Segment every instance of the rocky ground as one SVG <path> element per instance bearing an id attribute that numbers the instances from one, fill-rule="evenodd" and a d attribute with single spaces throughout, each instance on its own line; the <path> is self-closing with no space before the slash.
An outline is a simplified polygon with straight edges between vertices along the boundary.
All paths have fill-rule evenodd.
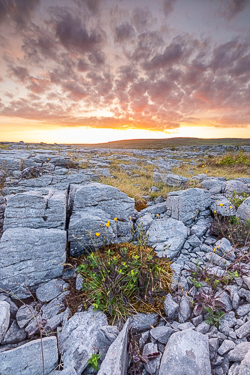
<path id="1" fill-rule="evenodd" d="M 250 146 L 184 146 L 176 149 L 140 150 L 93 149 L 59 145 L 36 145 L 1 143 L 0 149 L 0 375 L 76 374 L 191 375 L 195 374 L 214 375 L 250 375 L 250 281 L 249 260 L 250 178 L 247 173 L 229 178 L 206 168 L 207 156 L 219 158 L 229 152 L 247 156 Z M 121 325 L 112 326 L 103 312 L 94 310 L 92 306 L 87 310 L 80 306 L 75 314 L 67 301 L 73 286 L 81 291 L 84 281 L 70 262 L 72 258 L 110 244 L 138 241 L 139 233 L 143 233 L 148 244 L 154 248 L 158 256 L 171 259 L 173 274 L 171 290 L 165 297 L 163 312 L 147 314 L 137 313 Z M 88 363 L 89 358 L 98 358 L 98 371 Z"/>

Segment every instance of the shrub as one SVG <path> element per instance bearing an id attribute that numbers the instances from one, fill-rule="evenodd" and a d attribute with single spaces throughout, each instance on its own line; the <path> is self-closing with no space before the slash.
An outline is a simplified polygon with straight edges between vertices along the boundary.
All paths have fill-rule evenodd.
<path id="1" fill-rule="evenodd" d="M 123 319 L 124 321 L 130 315 L 139 312 L 151 312 L 162 308 L 164 296 L 169 292 L 172 275 L 172 271 L 170 267 L 170 262 L 165 259 L 157 257 L 153 249 L 146 246 L 142 247 L 131 244 L 115 245 L 108 249 L 100 250 L 85 256 L 81 260 L 78 271 L 84 279 L 84 283 L 81 295 L 86 308 L 91 305 L 107 314 L 112 322 Z"/>
<path id="2" fill-rule="evenodd" d="M 226 237 L 234 246 L 239 246 L 237 245 L 245 246 L 250 243 L 250 219 L 245 222 L 241 222 L 239 218 L 235 216 L 227 217 L 222 217 L 218 218 L 215 214 L 214 220 L 211 226 L 210 233 L 212 235 L 214 235 L 220 238 Z"/>

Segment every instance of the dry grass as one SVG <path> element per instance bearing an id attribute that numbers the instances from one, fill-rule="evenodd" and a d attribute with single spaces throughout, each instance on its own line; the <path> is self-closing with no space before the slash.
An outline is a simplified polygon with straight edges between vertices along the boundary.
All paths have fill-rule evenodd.
<path id="1" fill-rule="evenodd" d="M 10 148 L 10 145 L 6 144 L 0 144 L 0 150 L 6 150 Z"/>

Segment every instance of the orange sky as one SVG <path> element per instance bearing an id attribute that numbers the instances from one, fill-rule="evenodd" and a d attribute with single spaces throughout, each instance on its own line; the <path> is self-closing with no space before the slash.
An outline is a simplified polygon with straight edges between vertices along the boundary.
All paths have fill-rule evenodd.
<path id="1" fill-rule="evenodd" d="M 141 138 L 192 137 L 209 138 L 250 138 L 250 1 L 220 0 L 153 0 L 49 0 L 11 0 L 3 3 L 0 16 L 0 141 L 16 141 L 58 143 L 99 143 L 115 140 Z"/>

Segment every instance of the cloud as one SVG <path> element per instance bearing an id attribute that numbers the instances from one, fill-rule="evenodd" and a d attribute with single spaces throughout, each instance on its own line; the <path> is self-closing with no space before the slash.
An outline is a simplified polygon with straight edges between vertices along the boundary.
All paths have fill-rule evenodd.
<path id="1" fill-rule="evenodd" d="M 34 11 L 40 3 L 40 0 L 1 0 L 0 3 L 0 23 L 3 22 L 8 22 L 11 20 L 15 22 L 18 27 L 24 27 L 26 23 L 31 17 L 33 15 Z"/>
<path id="2" fill-rule="evenodd" d="M 166 66 L 171 65 L 179 60 L 182 56 L 184 52 L 184 48 L 181 44 L 172 42 L 172 43 L 168 45 L 163 53 L 158 53 L 152 58 L 150 62 L 146 62 L 144 63 L 144 67 L 146 70 L 157 69 L 165 68 Z"/>
<path id="3" fill-rule="evenodd" d="M 249 0 L 223 0 L 222 5 L 219 10 L 219 12 L 225 19 L 229 21 L 232 19 L 246 8 L 248 1 Z"/>
<path id="4" fill-rule="evenodd" d="M 174 6 L 177 0 L 163 0 L 163 11 L 165 15 L 166 16 L 167 16 L 174 10 Z"/>
<path id="5" fill-rule="evenodd" d="M 73 17 L 71 13 L 64 9 L 54 11 L 55 17 L 55 33 L 60 42 L 67 50 L 82 53 L 91 52 L 97 48 L 99 48 L 101 43 L 103 43 L 104 39 L 104 34 L 101 30 L 96 28 L 94 29 L 88 30 L 85 24 L 77 17 Z"/>
<path id="6" fill-rule="evenodd" d="M 115 28 L 115 42 L 122 43 L 126 41 L 126 40 L 130 40 L 133 36 L 134 34 L 134 30 L 131 24 L 127 22 L 124 22 Z"/>

